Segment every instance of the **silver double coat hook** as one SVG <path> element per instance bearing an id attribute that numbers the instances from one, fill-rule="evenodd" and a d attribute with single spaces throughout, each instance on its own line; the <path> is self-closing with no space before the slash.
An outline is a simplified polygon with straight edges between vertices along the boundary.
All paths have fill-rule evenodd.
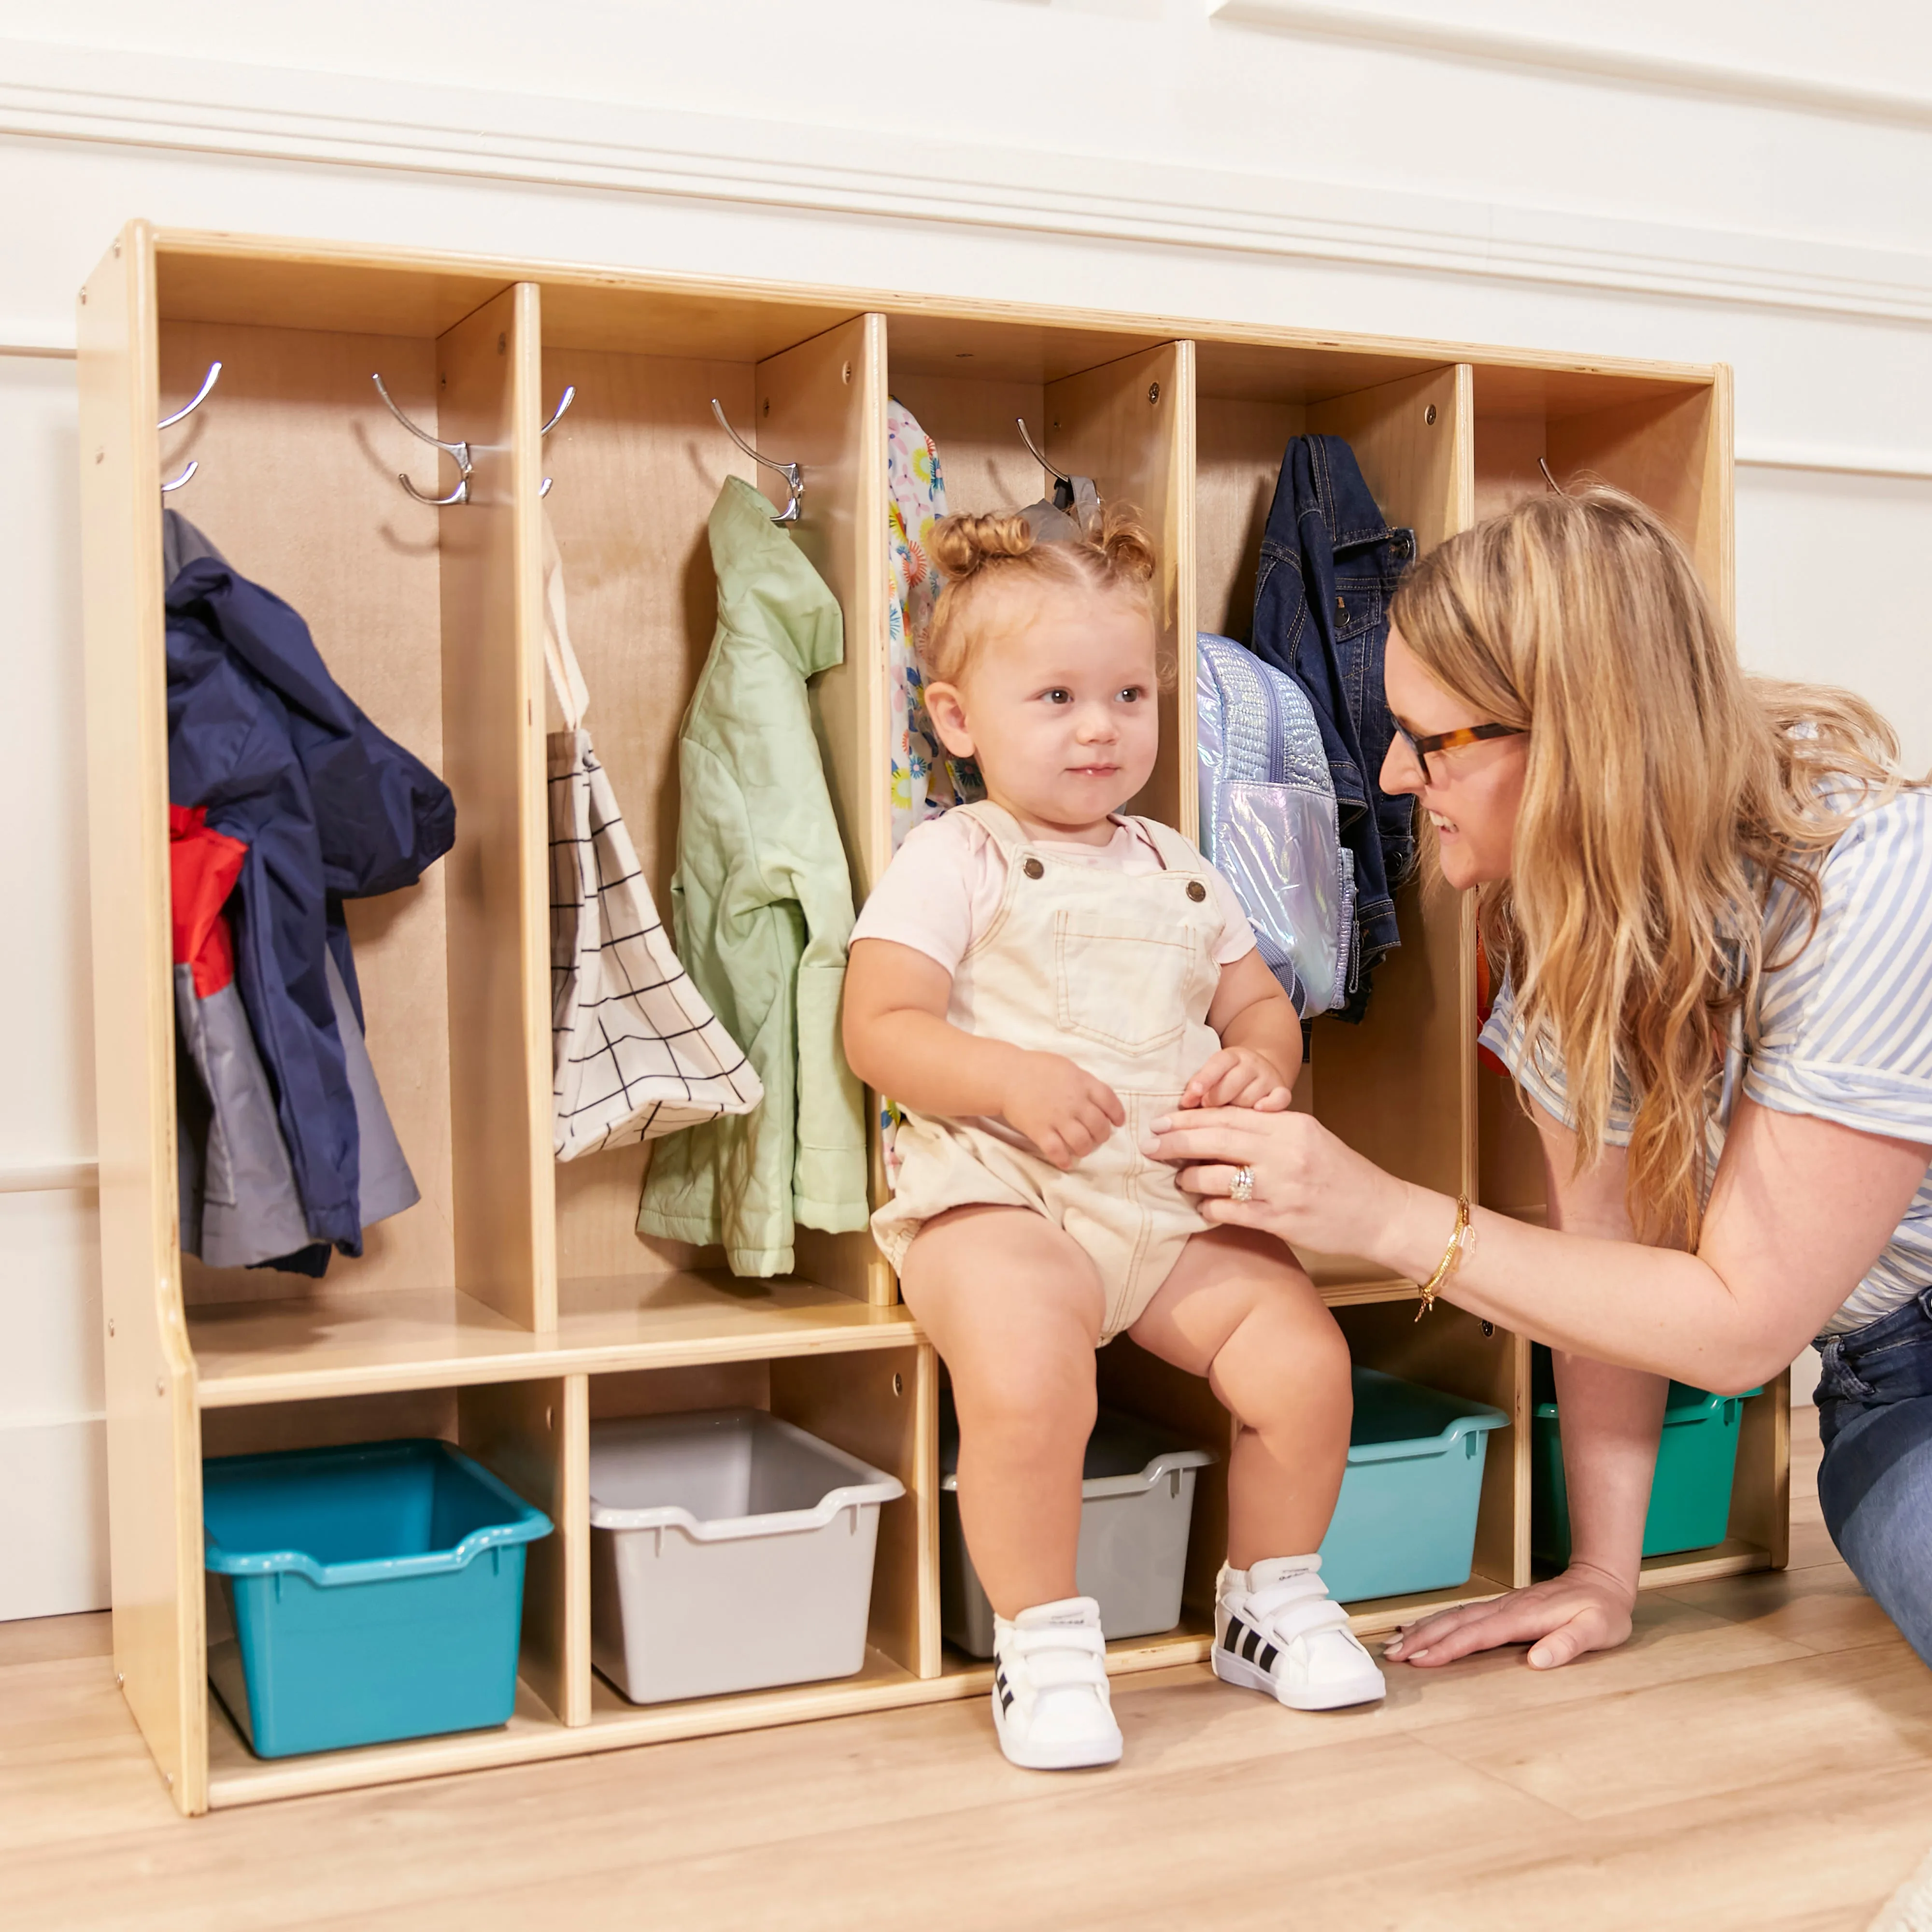
<path id="1" fill-rule="evenodd" d="M 170 428 L 195 412 L 212 391 L 222 372 L 223 364 L 218 359 L 211 364 L 197 392 L 184 407 L 164 418 L 158 426 L 158 433 Z M 164 496 L 179 489 L 194 476 L 199 469 L 198 460 L 191 459 L 178 476 L 160 485 L 161 493 Z"/>
<path id="2" fill-rule="evenodd" d="M 398 480 L 412 499 L 432 507 L 447 507 L 471 502 L 470 483 L 474 466 L 472 448 L 466 440 L 451 442 L 434 436 L 411 421 L 394 401 L 379 373 L 371 377 L 385 404 L 401 425 L 420 440 L 449 454 L 458 465 L 458 480 L 455 488 L 446 496 L 435 499 L 422 494 L 405 473 L 398 472 Z M 572 405 L 577 394 L 574 385 L 568 386 L 555 410 L 542 427 L 539 435 L 547 435 Z M 548 495 L 553 480 L 545 476 L 540 484 L 539 496 Z"/>
<path id="3" fill-rule="evenodd" d="M 778 472 L 785 479 L 790 497 L 784 508 L 773 515 L 772 522 L 782 525 L 795 524 L 800 518 L 802 498 L 806 490 L 801 465 L 796 462 L 780 462 L 763 455 L 746 441 L 730 424 L 718 398 L 712 398 L 710 406 L 720 426 L 734 443 L 755 463 Z"/>
<path id="4" fill-rule="evenodd" d="M 417 489 L 406 473 L 398 472 L 398 480 L 412 500 L 433 507 L 446 507 L 470 502 L 473 462 L 470 446 L 466 441 L 448 442 L 436 437 L 413 423 L 394 403 L 379 373 L 371 377 L 383 402 L 398 422 L 415 437 L 451 455 L 458 467 L 458 480 L 454 490 L 440 499 L 426 496 Z"/>
<path id="5" fill-rule="evenodd" d="M 574 384 L 567 385 L 556 409 L 540 428 L 539 439 L 548 435 L 571 406 L 577 394 Z M 538 494 L 540 498 L 546 496 L 552 487 L 553 478 L 544 476 L 540 484 Z"/>

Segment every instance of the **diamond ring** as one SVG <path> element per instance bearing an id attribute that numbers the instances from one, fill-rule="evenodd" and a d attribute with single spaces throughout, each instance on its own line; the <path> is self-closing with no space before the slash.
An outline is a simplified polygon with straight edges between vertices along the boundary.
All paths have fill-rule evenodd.
<path id="1" fill-rule="evenodd" d="M 1254 1178 L 1251 1168 L 1244 1165 L 1235 1172 L 1230 1186 L 1229 1198 L 1234 1202 L 1245 1203 L 1252 1201 L 1254 1190 Z"/>

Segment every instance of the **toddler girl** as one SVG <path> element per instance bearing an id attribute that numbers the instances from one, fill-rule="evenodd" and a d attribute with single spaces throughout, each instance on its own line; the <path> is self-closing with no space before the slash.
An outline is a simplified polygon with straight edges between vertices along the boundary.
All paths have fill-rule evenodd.
<path id="1" fill-rule="evenodd" d="M 844 993 L 844 1041 L 854 1071 L 903 1106 L 896 1194 L 872 1222 L 910 1306 L 949 1366 L 960 1426 L 959 1500 L 965 1536 L 996 1616 L 995 1730 L 1011 1762 L 1042 1769 L 1110 1763 L 1120 1756 L 1096 1604 L 1074 1593 L 1084 1449 L 1096 1412 L 1094 1349 L 1119 1334 L 1210 1384 L 1240 1425 L 1229 1468 L 1229 1550 L 1216 1587 L 1215 1672 L 1298 1708 L 1326 1708 L 1380 1698 L 1383 1679 L 1320 1582 L 1317 1556 L 1345 1468 L 1352 1406 L 1348 1348 L 1307 1276 L 1279 1244 L 1243 1230 L 1210 1227 L 1142 1142 L 1153 1120 L 1183 1106 L 1287 1107 L 1301 1054 L 1298 1016 L 1261 958 L 1234 892 L 1186 840 L 1161 824 L 1121 814 L 1154 771 L 1159 740 L 1153 548 L 1128 512 L 1113 510 L 1096 541 L 1039 543 L 1020 518 L 952 517 L 937 526 L 932 550 L 947 579 L 926 647 L 928 710 L 948 751 L 977 762 L 988 796 L 910 832 L 856 925 Z"/>

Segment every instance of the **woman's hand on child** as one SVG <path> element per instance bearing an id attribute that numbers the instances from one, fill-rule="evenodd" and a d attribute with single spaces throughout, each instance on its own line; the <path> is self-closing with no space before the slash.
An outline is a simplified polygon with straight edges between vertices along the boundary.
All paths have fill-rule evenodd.
<path id="1" fill-rule="evenodd" d="M 1292 1100 L 1292 1085 L 1284 1084 L 1279 1069 L 1262 1054 L 1247 1047 L 1224 1047 L 1210 1058 L 1190 1082 L 1178 1103 L 1181 1108 L 1244 1108 L 1264 1112 L 1286 1112 Z"/>
<path id="2" fill-rule="evenodd" d="M 1064 1055 L 1029 1050 L 1018 1054 L 1007 1082 L 1000 1113 L 1007 1123 L 1031 1142 L 1045 1158 L 1062 1171 L 1070 1169 L 1079 1158 L 1103 1144 L 1126 1118 L 1122 1103 L 1114 1090 Z"/>
<path id="3" fill-rule="evenodd" d="M 1334 1253 L 1358 1252 L 1364 1229 L 1400 1230 L 1412 1204 L 1437 1204 L 1437 1198 L 1383 1172 L 1308 1114 L 1243 1108 L 1182 1110 L 1152 1124 L 1142 1150 L 1180 1168 L 1179 1186 L 1198 1198 L 1201 1213 L 1210 1222 L 1262 1229 L 1288 1244 Z M 1246 1198 L 1232 1198 L 1234 1178 L 1245 1167 L 1252 1184 Z"/>

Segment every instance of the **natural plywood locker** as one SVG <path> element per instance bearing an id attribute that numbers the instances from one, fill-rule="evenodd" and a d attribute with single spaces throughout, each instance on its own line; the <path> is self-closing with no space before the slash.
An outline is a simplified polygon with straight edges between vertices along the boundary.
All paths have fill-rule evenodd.
<path id="1" fill-rule="evenodd" d="M 1051 490 L 1018 427 L 1057 467 L 1134 503 L 1154 532 L 1162 644 L 1178 674 L 1162 703 L 1163 754 L 1139 808 L 1192 830 L 1194 632 L 1244 638 L 1284 447 L 1309 432 L 1346 436 L 1388 519 L 1426 548 L 1543 482 L 1538 462 L 1593 470 L 1655 501 L 1727 600 L 1731 519 L 1728 373 L 596 268 L 521 268 L 406 251 L 205 235 L 130 226 L 89 279 L 79 316 L 104 1298 L 116 1659 L 130 1706 L 184 1811 L 984 1693 L 988 1668 L 941 1645 L 938 1611 L 938 1438 L 943 1370 L 866 1234 L 808 1237 L 794 1278 L 737 1281 L 715 1253 L 634 1232 L 641 1146 L 559 1165 L 552 1158 L 540 561 L 546 513 L 564 559 L 589 721 L 662 913 L 669 911 L 678 830 L 678 728 L 716 620 L 706 521 L 728 477 L 787 494 L 717 428 L 712 399 L 766 461 L 802 466 L 806 488 L 792 533 L 844 616 L 844 662 L 814 682 L 814 729 L 859 900 L 890 857 L 884 428 L 888 396 L 912 410 L 940 449 L 954 510 L 1005 511 Z M 319 1283 L 184 1261 L 176 1222 L 164 644 L 156 509 L 162 457 L 200 465 L 178 507 L 203 520 L 238 567 L 304 613 L 332 671 L 380 727 L 410 746 L 451 785 L 458 844 L 420 885 L 350 908 L 370 1052 L 423 1196 Z M 254 1759 L 206 1688 L 201 1457 L 249 1448 L 426 1436 L 460 1444 L 556 1524 L 528 1557 L 514 1714 L 506 1726 L 273 1762 Z M 632 1706 L 593 1673 L 587 1449 L 594 1418 L 731 1406 L 769 1410 L 892 1475 L 904 1496 L 882 1507 L 862 1665 L 852 1678 Z M 1532 1216 L 1541 1209 L 1541 1154 L 1505 1089 L 1478 1080 L 1472 907 L 1439 884 L 1405 889 L 1403 946 L 1383 965 L 1366 1023 L 1317 1022 L 1300 1103 L 1394 1172 Z M 1414 1288 L 1355 1257 L 1304 1256 L 1358 1360 L 1502 1410 L 1482 1480 L 1473 1575 L 1402 1602 L 1354 1606 L 1359 1628 L 1498 1591 L 1528 1577 L 1528 1342 L 1444 1306 L 1417 1324 Z M 1180 1624 L 1115 1645 L 1117 1671 L 1200 1660 L 1210 1642 L 1232 1425 L 1205 1383 L 1118 1341 L 1096 1372 L 1104 1398 L 1222 1456 L 1198 1488 Z M 1783 1381 L 1746 1406 L 1729 1538 L 1647 1568 L 1646 1582 L 1680 1581 L 1782 1562 L 1789 1455 Z M 400 426 L 375 397 L 379 369 L 400 408 L 445 443 L 466 442 L 471 500 L 442 509 L 455 470 Z M 158 445 L 154 424 L 193 393 L 210 360 L 226 364 L 220 387 Z M 546 440 L 543 426 L 566 388 L 578 392 Z"/>

